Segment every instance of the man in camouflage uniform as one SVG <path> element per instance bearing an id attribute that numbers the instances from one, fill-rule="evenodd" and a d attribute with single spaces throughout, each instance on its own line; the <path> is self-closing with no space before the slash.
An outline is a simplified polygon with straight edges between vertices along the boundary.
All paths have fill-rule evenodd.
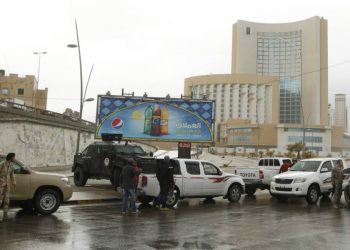
<path id="1" fill-rule="evenodd" d="M 337 162 L 337 166 L 332 169 L 331 178 L 333 189 L 333 204 L 334 208 L 339 208 L 341 196 L 342 194 L 343 173 L 343 164 L 342 160 L 339 159 Z"/>
<path id="2" fill-rule="evenodd" d="M 13 153 L 9 153 L 6 158 L 6 160 L 0 163 L 0 208 L 3 203 L 3 218 L 2 222 L 8 220 L 8 210 L 9 204 L 10 188 L 11 182 L 14 187 L 16 184 L 16 182 L 13 169 L 11 165 L 15 158 L 15 154 Z"/>

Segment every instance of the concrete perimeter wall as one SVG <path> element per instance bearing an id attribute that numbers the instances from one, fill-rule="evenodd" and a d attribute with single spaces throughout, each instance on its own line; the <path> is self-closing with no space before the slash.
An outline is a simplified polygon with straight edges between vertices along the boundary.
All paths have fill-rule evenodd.
<path id="1" fill-rule="evenodd" d="M 36 167 L 55 166 L 72 165 L 76 147 L 77 135 L 77 131 L 80 125 L 82 131 L 81 135 L 80 150 L 84 149 L 86 146 L 94 141 L 95 124 L 84 121 L 80 123 L 58 114 L 52 112 L 33 109 L 29 109 L 24 106 L 11 107 L 10 104 L 6 107 L 0 105 L 0 153 L 5 155 L 10 152 L 16 153 L 16 159 L 24 163 L 30 167 Z"/>
<path id="2" fill-rule="evenodd" d="M 38 124 L 26 121 L 13 122 L 0 122 L 0 136 L 1 140 L 0 149 L 0 154 L 6 154 L 9 152 L 15 152 L 17 159 L 23 162 L 30 167 L 38 167 L 64 165 L 71 165 L 76 148 L 77 131 L 71 129 Z M 93 133 L 82 132 L 81 137 L 80 148 L 82 149 L 95 140 Z"/>

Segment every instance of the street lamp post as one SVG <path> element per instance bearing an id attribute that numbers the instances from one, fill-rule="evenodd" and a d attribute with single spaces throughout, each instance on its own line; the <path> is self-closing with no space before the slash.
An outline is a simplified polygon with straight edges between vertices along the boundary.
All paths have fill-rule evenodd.
<path id="1" fill-rule="evenodd" d="M 38 60 L 38 66 L 37 83 L 37 89 L 39 88 L 39 84 L 40 72 L 41 56 L 42 55 L 47 54 L 47 52 L 45 51 L 36 51 L 38 52 L 33 52 L 33 54 L 38 55 L 39 59 Z M 32 97 L 32 103 L 33 107 L 36 107 L 36 91 L 34 91 Z"/>
<path id="2" fill-rule="evenodd" d="M 77 138 L 76 151 L 77 154 L 79 152 L 80 142 L 80 138 L 82 122 L 82 118 L 83 106 L 85 102 L 89 102 L 94 100 L 93 98 L 89 98 L 85 99 L 86 90 L 88 85 L 93 68 L 93 66 L 92 66 L 86 87 L 85 92 L 83 97 L 83 80 L 82 65 L 81 54 L 79 37 L 78 30 L 77 21 L 75 20 L 76 33 L 77 39 L 77 45 L 75 44 L 68 44 L 67 47 L 72 48 L 78 48 L 79 59 L 80 77 L 80 104 L 79 109 L 80 107 L 79 118 L 79 122 Z"/>
<path id="3" fill-rule="evenodd" d="M 34 52 L 32 53 L 39 56 L 38 69 L 37 80 L 37 84 L 39 85 L 40 69 L 41 57 L 42 53 L 43 55 L 48 53 L 45 51 L 40 51 L 38 52 Z"/>

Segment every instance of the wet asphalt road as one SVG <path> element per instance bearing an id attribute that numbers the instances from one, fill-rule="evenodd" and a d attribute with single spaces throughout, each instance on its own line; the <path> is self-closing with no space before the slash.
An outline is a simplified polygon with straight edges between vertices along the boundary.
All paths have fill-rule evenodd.
<path id="1" fill-rule="evenodd" d="M 187 199 L 179 202 L 178 206 L 170 211 L 159 211 L 149 207 L 140 207 L 141 213 L 137 215 L 130 214 L 122 216 L 120 202 L 90 205 L 70 206 L 63 206 L 52 216 L 39 216 L 25 213 L 21 210 L 12 209 L 10 214 L 11 222 L 0 223 L 0 249 L 148 249 L 350 249 L 350 212 L 347 208 L 333 209 L 330 199 L 321 200 L 317 205 L 309 206 L 304 199 L 293 199 L 285 203 L 279 202 L 265 192 L 252 197 L 243 196 L 240 202 L 236 204 L 231 204 L 226 200 L 218 198 L 211 202 L 206 202 L 202 199 Z"/>

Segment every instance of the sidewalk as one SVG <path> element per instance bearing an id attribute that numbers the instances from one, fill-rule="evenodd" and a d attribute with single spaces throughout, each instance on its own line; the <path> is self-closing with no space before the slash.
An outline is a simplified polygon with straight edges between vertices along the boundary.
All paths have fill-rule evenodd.
<path id="1" fill-rule="evenodd" d="M 89 179 L 86 185 L 82 187 L 78 187 L 74 185 L 73 174 L 71 171 L 71 166 L 51 166 L 53 167 L 48 167 L 32 168 L 33 170 L 41 172 L 54 173 L 66 175 L 69 179 L 69 181 L 72 186 L 73 190 L 73 194 L 71 198 L 67 201 L 62 204 L 65 205 L 75 205 L 92 204 L 105 202 L 118 201 L 122 201 L 122 197 L 121 188 L 116 191 L 112 185 L 109 180 L 99 180 Z"/>

